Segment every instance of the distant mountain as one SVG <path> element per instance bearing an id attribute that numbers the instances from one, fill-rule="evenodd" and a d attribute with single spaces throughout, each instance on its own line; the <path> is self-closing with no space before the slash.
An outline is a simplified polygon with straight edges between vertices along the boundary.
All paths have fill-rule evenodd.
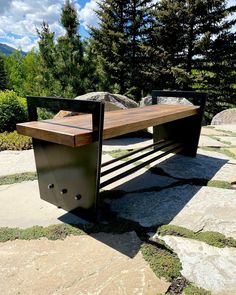
<path id="1" fill-rule="evenodd" d="M 13 53 L 13 52 L 17 50 L 18 49 L 16 49 L 5 44 L 0 43 L 0 53 L 4 54 L 4 55 L 8 56 Z M 24 57 L 27 53 L 22 51 L 21 52 Z"/>

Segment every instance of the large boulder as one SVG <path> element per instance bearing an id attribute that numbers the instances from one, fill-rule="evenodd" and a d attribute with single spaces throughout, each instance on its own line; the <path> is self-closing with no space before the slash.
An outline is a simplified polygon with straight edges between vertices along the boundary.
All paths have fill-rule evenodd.
<path id="1" fill-rule="evenodd" d="M 114 94 L 107 92 L 92 92 L 76 97 L 75 100 L 84 100 L 99 101 L 103 101 L 105 104 L 105 111 L 110 111 L 120 109 L 125 109 L 138 107 L 138 104 L 134 101 L 123 95 L 118 94 Z"/>
<path id="2" fill-rule="evenodd" d="M 188 105 L 192 105 L 192 103 L 185 98 L 179 97 L 157 97 L 157 104 L 170 104 L 172 105 L 177 104 Z M 152 105 L 152 96 L 148 96 L 143 98 L 142 99 L 140 103 L 140 106 Z"/>
<path id="3" fill-rule="evenodd" d="M 135 108 L 139 106 L 136 102 L 123 95 L 117 94 L 112 94 L 108 92 L 92 92 L 76 97 L 75 100 L 101 101 L 104 102 L 105 106 L 105 111 L 111 111 L 121 109 Z M 54 118 L 61 118 L 76 115 L 79 113 L 70 112 L 61 110 Z"/>
<path id="4" fill-rule="evenodd" d="M 236 124 L 236 108 L 232 108 L 223 111 L 214 116 L 211 122 L 211 125 L 215 125 L 230 124 Z"/>

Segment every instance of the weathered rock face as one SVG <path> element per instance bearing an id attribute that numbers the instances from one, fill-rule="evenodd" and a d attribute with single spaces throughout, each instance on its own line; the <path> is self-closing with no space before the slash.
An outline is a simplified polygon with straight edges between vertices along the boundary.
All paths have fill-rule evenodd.
<path id="1" fill-rule="evenodd" d="M 183 268 L 181 272 L 183 276 L 200 287 L 210 290 L 213 295 L 230 295 L 236 294 L 236 248 L 217 248 L 198 241 L 191 240 L 179 237 L 169 236 L 165 236 L 160 238 L 177 253 Z"/>
<path id="2" fill-rule="evenodd" d="M 236 124 L 236 108 L 231 108 L 233 109 L 228 109 L 221 112 L 214 116 L 211 122 L 211 125 L 215 125 L 230 124 Z"/>
<path id="3" fill-rule="evenodd" d="M 141 242 L 133 231 L 122 235 L 116 235 L 101 233 L 88 236 L 69 237 L 64 240 L 52 241 L 44 239 L 28 241 L 19 240 L 14 242 L 0 243 L 0 294 L 8 295 L 19 294 L 31 294 L 35 295 L 58 294 L 64 295 L 75 294 L 81 294 L 102 295 L 113 294 L 118 295 L 131 294 L 155 295 L 158 293 L 166 293 L 170 284 L 163 280 L 157 278 L 147 263 L 143 258 L 139 250 Z"/>
<path id="4" fill-rule="evenodd" d="M 134 101 L 123 95 L 117 94 L 112 94 L 108 92 L 92 92 L 76 97 L 75 100 L 80 100 L 101 101 L 105 103 L 105 111 L 111 111 L 121 109 L 125 109 L 138 107 L 138 104 Z M 61 110 L 54 118 L 61 118 L 75 115 L 79 114 Z"/>
<path id="5" fill-rule="evenodd" d="M 157 100 L 157 104 L 178 104 L 187 105 L 191 105 L 193 104 L 189 101 L 187 99 L 178 97 L 179 98 L 173 97 L 158 97 Z M 140 103 L 140 106 L 152 105 L 152 98 L 151 96 L 148 96 L 143 98 L 142 99 Z"/>
<path id="6" fill-rule="evenodd" d="M 171 224 L 187 228 L 196 231 L 204 230 L 205 231 L 215 231 L 227 235 L 225 236 L 236 238 L 236 226 L 235 222 L 236 210 L 235 190 L 208 187 L 204 187 L 189 185 L 185 185 L 166 189 L 164 189 L 158 192 L 150 192 L 130 193 L 119 199 L 112 199 L 110 204 L 112 212 L 116 212 L 119 217 L 135 221 L 145 227 L 154 226 L 158 224 Z"/>
<path id="7" fill-rule="evenodd" d="M 110 111 L 118 109 L 125 109 L 138 107 L 138 104 L 132 100 L 127 97 L 123 95 L 117 94 L 112 94 L 108 92 L 90 92 L 92 93 L 87 93 L 87 94 L 76 97 L 75 100 L 84 100 L 99 101 L 103 101 L 105 104 L 105 109 L 106 111 Z"/>

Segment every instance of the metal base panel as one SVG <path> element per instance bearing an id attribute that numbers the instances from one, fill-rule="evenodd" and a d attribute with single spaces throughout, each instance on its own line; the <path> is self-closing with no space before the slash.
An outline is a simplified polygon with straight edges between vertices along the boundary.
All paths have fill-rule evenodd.
<path id="1" fill-rule="evenodd" d="M 96 207 L 96 194 L 96 183 L 98 159 L 98 144 L 97 142 L 84 146 L 76 148 L 73 148 L 45 141 L 34 139 L 33 143 L 39 183 L 40 195 L 42 199 L 57 206 L 69 211 L 79 208 L 86 209 L 92 209 Z"/>

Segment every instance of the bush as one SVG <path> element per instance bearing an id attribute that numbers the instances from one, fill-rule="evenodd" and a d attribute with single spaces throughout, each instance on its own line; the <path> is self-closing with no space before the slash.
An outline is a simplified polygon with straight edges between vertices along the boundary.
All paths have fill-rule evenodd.
<path id="1" fill-rule="evenodd" d="M 14 91 L 10 91 L 8 90 L 6 91 L 1 91 L 0 94 L 0 132 L 8 131 L 12 131 L 16 129 L 16 125 L 17 123 L 27 121 L 27 110 L 26 101 L 25 99 L 18 96 L 17 95 Z"/>
<path id="2" fill-rule="evenodd" d="M 32 148 L 32 142 L 31 138 L 26 136 L 20 135 L 15 131 L 10 133 L 5 132 L 0 134 L 0 151 L 9 150 L 26 150 Z"/>

